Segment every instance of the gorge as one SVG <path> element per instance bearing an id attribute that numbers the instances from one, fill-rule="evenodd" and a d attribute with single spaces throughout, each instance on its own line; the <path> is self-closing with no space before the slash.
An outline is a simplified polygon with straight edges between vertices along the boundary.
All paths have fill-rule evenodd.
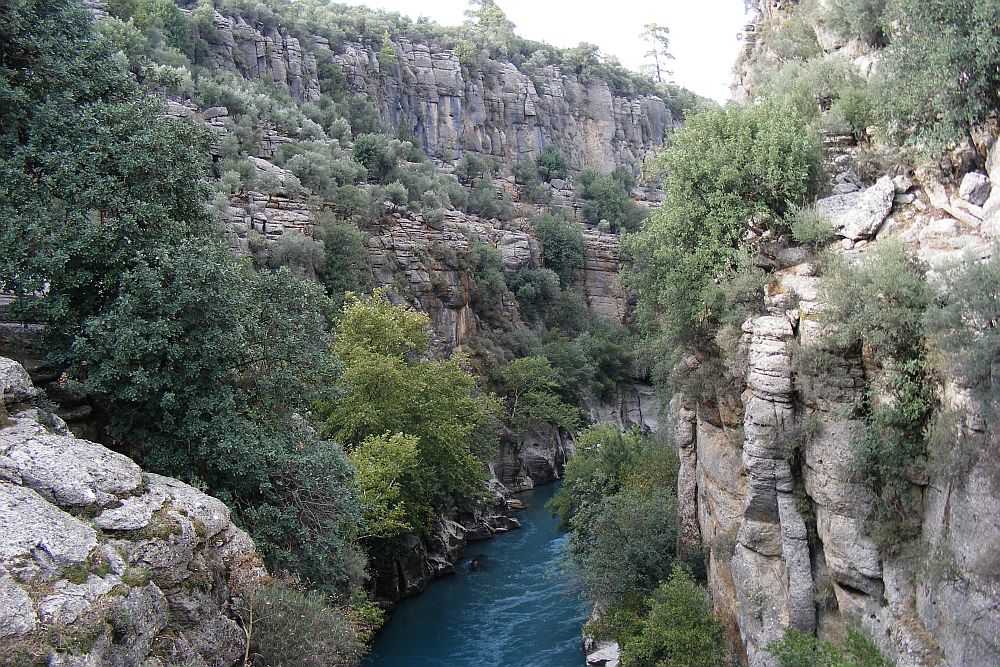
<path id="1" fill-rule="evenodd" d="M 654 76 L 631 72 L 590 44 L 564 49 L 520 38 L 496 2 L 471 2 L 468 22 L 454 27 L 318 0 L 16 0 L 0 10 L 0 665 L 556 665 L 822 667 L 1000 665 L 1000 492 L 996 452 L 1000 209 L 1000 32 L 996 1 L 818 0 L 752 2 L 730 103 L 723 107 Z"/>

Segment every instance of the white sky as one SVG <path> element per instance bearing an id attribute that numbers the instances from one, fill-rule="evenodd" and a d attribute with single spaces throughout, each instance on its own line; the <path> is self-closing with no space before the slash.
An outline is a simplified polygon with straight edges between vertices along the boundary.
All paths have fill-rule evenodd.
<path id="1" fill-rule="evenodd" d="M 722 102 L 728 99 L 732 68 L 741 46 L 736 37 L 746 22 L 742 0 L 599 0 L 496 0 L 499 6 L 516 26 L 515 32 L 522 37 L 568 48 L 582 42 L 595 43 L 606 54 L 615 55 L 630 69 L 638 70 L 643 63 L 643 54 L 649 47 L 638 38 L 644 24 L 652 22 L 669 27 L 671 32 L 671 52 L 675 58 L 668 67 L 674 72 L 674 81 L 702 95 Z M 444 25 L 456 25 L 465 20 L 464 11 L 468 6 L 467 0 L 340 0 L 354 4 L 358 3 L 416 18 L 422 15 Z"/>

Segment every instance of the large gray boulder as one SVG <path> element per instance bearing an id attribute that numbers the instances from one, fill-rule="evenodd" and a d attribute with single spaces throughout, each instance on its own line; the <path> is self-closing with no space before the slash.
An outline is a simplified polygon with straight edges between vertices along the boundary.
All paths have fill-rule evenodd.
<path id="1" fill-rule="evenodd" d="M 988 199 L 990 194 L 991 188 L 990 180 L 985 174 L 978 172 L 970 172 L 964 176 L 961 182 L 959 192 L 960 197 L 974 206 L 983 206 Z"/>
<path id="2" fill-rule="evenodd" d="M 9 664 L 92 665 L 152 665 L 173 664 L 229 666 L 241 659 L 246 635 L 233 617 L 231 580 L 251 581 L 265 574 L 250 538 L 231 523 L 228 508 L 220 501 L 174 479 L 144 473 L 132 460 L 95 443 L 73 437 L 60 419 L 29 405 L 36 393 L 21 365 L 0 357 L 0 553 L 0 654 Z"/>
<path id="3" fill-rule="evenodd" d="M 891 211 L 896 193 L 896 187 L 891 178 L 883 176 L 874 185 L 863 191 L 835 195 L 816 201 L 816 208 L 829 218 L 834 228 L 840 236 L 855 241 L 873 238 Z"/>

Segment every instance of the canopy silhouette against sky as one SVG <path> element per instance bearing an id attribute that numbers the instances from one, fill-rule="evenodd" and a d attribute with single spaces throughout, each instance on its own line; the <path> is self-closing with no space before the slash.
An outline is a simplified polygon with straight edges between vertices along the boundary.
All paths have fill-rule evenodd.
<path id="1" fill-rule="evenodd" d="M 651 48 L 638 38 L 646 23 L 654 23 L 670 27 L 673 81 L 699 94 L 723 102 L 728 99 L 732 68 L 742 44 L 737 37 L 747 20 L 743 0 L 661 0 L 657 1 L 607 0 L 600 2 L 589 0 L 498 0 L 498 4 L 516 26 L 515 31 L 522 37 L 563 47 L 572 47 L 583 41 L 595 44 L 606 54 L 617 56 L 630 69 L 638 70 L 644 62 L 643 54 Z M 425 16 L 443 25 L 457 25 L 465 20 L 464 12 L 468 7 L 468 0 L 438 0 L 416 3 L 411 0 L 366 0 L 362 4 L 416 18 Z"/>

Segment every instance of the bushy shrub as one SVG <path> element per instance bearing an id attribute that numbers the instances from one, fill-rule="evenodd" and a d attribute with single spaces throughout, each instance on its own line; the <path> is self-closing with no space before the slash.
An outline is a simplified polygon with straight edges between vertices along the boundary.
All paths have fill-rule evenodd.
<path id="1" fill-rule="evenodd" d="M 624 229 L 631 230 L 636 228 L 645 216 L 645 210 L 629 197 L 630 188 L 628 181 L 621 176 L 622 172 L 615 174 L 599 174 L 591 170 L 583 170 L 576 182 L 578 194 L 585 200 L 583 211 L 584 216 L 590 223 L 597 224 L 606 219 L 612 230 Z"/>
<path id="2" fill-rule="evenodd" d="M 632 253 L 635 268 L 627 275 L 630 284 L 641 294 L 639 304 L 642 317 L 656 317 L 671 349 L 679 345 L 704 346 L 727 314 L 725 286 L 741 275 L 754 276 L 752 258 L 742 242 L 748 221 L 757 229 L 773 229 L 780 233 L 792 205 L 800 205 L 816 192 L 821 160 L 818 140 L 789 109 L 765 104 L 754 108 L 729 107 L 696 115 L 675 136 L 674 144 L 658 159 L 666 178 L 667 199 L 636 235 L 626 237 L 625 245 Z"/>
<path id="3" fill-rule="evenodd" d="M 534 228 L 542 243 L 542 254 L 545 265 L 559 276 L 560 283 L 567 287 L 572 281 L 574 271 L 582 267 L 586 257 L 586 242 L 578 225 L 557 218 L 549 214 L 540 214 L 534 222 Z"/>
<path id="4" fill-rule="evenodd" d="M 469 211 L 485 218 L 493 218 L 503 220 L 510 220 L 513 216 L 513 210 L 509 199 L 505 196 L 498 196 L 496 189 L 492 180 L 487 178 L 482 178 L 475 186 L 469 199 L 467 207 Z"/>
<path id="5" fill-rule="evenodd" d="M 378 134 L 362 134 L 356 137 L 352 151 L 354 159 L 366 168 L 369 176 L 381 182 L 386 182 L 396 167 L 398 158 L 390 148 L 389 139 L 386 135 Z"/>
<path id="6" fill-rule="evenodd" d="M 992 258 L 984 262 L 974 258 L 969 258 L 944 273 L 944 302 L 931 311 L 929 319 L 931 330 L 937 339 L 938 347 L 951 369 L 969 383 L 985 409 L 987 428 L 994 432 L 992 425 L 1000 413 L 1000 328 L 996 327 L 1000 318 L 1000 260 L 995 249 Z"/>
<path id="7" fill-rule="evenodd" d="M 305 277 L 312 279 L 322 272 L 326 257 L 325 243 L 321 240 L 315 240 L 299 232 L 288 232 L 281 235 L 271 249 L 269 263 L 273 269 L 285 266 L 290 268 L 294 272 Z"/>
<path id="8" fill-rule="evenodd" d="M 505 314 L 504 301 L 510 294 L 502 269 L 502 258 L 496 249 L 481 242 L 476 236 L 470 239 L 466 261 L 469 267 L 472 279 L 471 283 L 471 304 L 476 314 L 490 324 L 503 328 L 509 328 L 509 319 Z"/>
<path id="9" fill-rule="evenodd" d="M 806 247 L 814 253 L 821 251 L 834 241 L 837 237 L 830 220 L 813 206 L 795 207 L 791 212 L 791 231 L 793 239 L 798 243 Z"/>
<path id="10" fill-rule="evenodd" d="M 373 203 L 369 194 L 365 191 L 353 185 L 346 185 L 339 188 L 333 201 L 334 208 L 342 217 L 359 222 L 366 222 L 372 217 Z"/>
<path id="11" fill-rule="evenodd" d="M 855 64 L 846 58 L 838 57 L 819 57 L 806 61 L 787 62 L 780 70 L 760 81 L 760 90 L 768 100 L 792 107 L 801 120 L 815 124 L 825 112 L 829 111 L 844 124 L 843 130 L 856 134 L 860 139 L 871 120 L 867 105 L 866 82 Z"/>
<path id="12" fill-rule="evenodd" d="M 872 639 L 849 627 L 844 642 L 844 647 L 840 648 L 828 642 L 819 640 L 815 637 L 797 628 L 788 627 L 781 640 L 770 642 L 764 649 L 777 657 L 781 667 L 891 667 L 892 662 L 883 657 Z"/>
<path id="13" fill-rule="evenodd" d="M 237 610 L 244 626 L 250 629 L 249 655 L 253 665 L 261 667 L 350 667 L 359 664 L 365 650 L 364 642 L 358 635 L 358 630 L 342 608 L 337 608 L 321 593 L 305 590 L 293 582 L 277 580 L 248 593 L 238 601 Z"/>
<path id="14" fill-rule="evenodd" d="M 890 0 L 885 24 L 889 31 L 889 45 L 882 53 L 880 72 L 882 123 L 889 134 L 900 141 L 941 143 L 963 137 L 970 126 L 974 126 L 1000 111 L 1000 43 L 995 26 L 1000 25 L 1000 5 L 994 0 L 958 0 L 954 2 L 928 2 L 924 0 Z"/>
<path id="15" fill-rule="evenodd" d="M 515 294 L 520 305 L 522 315 L 528 319 L 534 319 L 542 317 L 548 308 L 558 300 L 561 294 L 559 277 L 549 269 L 521 269 L 512 276 L 509 282 L 510 289 Z"/>
<path id="16" fill-rule="evenodd" d="M 885 40 L 884 23 L 884 16 L 889 0 L 833 0 L 826 11 L 822 16 L 823 23 L 829 26 L 840 36 L 849 39 L 858 39 L 871 45 L 876 46 L 884 45 Z"/>
<path id="17" fill-rule="evenodd" d="M 470 181 L 491 176 L 494 170 L 495 166 L 491 158 L 482 158 L 475 154 L 471 153 L 465 153 L 456 166 L 455 172 L 458 177 L 466 181 Z"/>
<path id="18" fill-rule="evenodd" d="M 658 587 L 648 602 L 649 610 L 639 621 L 630 635 L 621 638 L 621 663 L 640 667 L 715 667 L 725 663 L 725 634 L 722 624 L 713 614 L 712 605 L 704 588 L 698 584 L 687 570 L 677 566 L 670 574 L 669 578 Z"/>
<path id="19" fill-rule="evenodd" d="M 803 61 L 822 55 L 822 50 L 819 44 L 815 30 L 812 24 L 813 7 L 807 3 L 802 3 L 794 7 L 790 16 L 782 21 L 777 27 L 765 31 L 765 37 L 770 47 L 783 62 L 799 60 Z"/>
<path id="20" fill-rule="evenodd" d="M 897 242 L 885 245 L 856 264 L 842 263 L 831 270 L 821 283 L 824 299 L 828 305 L 825 316 L 831 322 L 836 324 L 836 331 L 829 335 L 837 345 L 845 349 L 862 343 L 881 359 L 910 359 L 916 348 L 922 346 L 924 335 L 924 314 L 933 301 L 933 294 L 925 279 L 923 267 Z"/>
<path id="21" fill-rule="evenodd" d="M 913 501 L 912 483 L 920 478 L 927 461 L 927 432 L 936 408 L 935 392 L 931 379 L 925 339 L 925 314 L 935 299 L 921 269 L 900 244 L 886 245 L 857 265 L 838 265 L 820 282 L 824 297 L 829 305 L 825 316 L 836 325 L 829 337 L 831 343 L 845 349 L 864 347 L 884 368 L 870 384 L 861 407 L 866 423 L 865 432 L 852 448 L 852 469 L 857 479 L 867 487 L 875 498 L 868 528 L 878 547 L 891 554 L 900 544 L 918 536 L 920 529 L 920 509 Z"/>
<path id="22" fill-rule="evenodd" d="M 329 295 L 337 305 L 341 303 L 346 292 L 354 292 L 366 289 L 371 283 L 371 272 L 365 236 L 354 223 L 337 218 L 328 212 L 323 212 L 318 216 L 315 237 L 322 241 L 325 255 L 319 277 Z"/>
<path id="23" fill-rule="evenodd" d="M 527 201 L 538 204 L 544 204 L 551 200 L 551 194 L 549 189 L 545 184 L 541 182 L 539 172 L 534 162 L 527 161 L 518 163 L 514 166 L 512 171 L 516 181 L 521 187 L 521 197 Z"/>
<path id="24" fill-rule="evenodd" d="M 543 180 L 547 182 L 553 179 L 560 179 L 565 178 L 568 173 L 568 165 L 565 158 L 554 144 L 549 144 L 535 159 L 538 174 Z"/>
<path id="25" fill-rule="evenodd" d="M 407 189 L 400 181 L 395 181 L 383 187 L 382 192 L 385 199 L 398 206 L 404 205 L 408 202 L 409 196 Z"/>

